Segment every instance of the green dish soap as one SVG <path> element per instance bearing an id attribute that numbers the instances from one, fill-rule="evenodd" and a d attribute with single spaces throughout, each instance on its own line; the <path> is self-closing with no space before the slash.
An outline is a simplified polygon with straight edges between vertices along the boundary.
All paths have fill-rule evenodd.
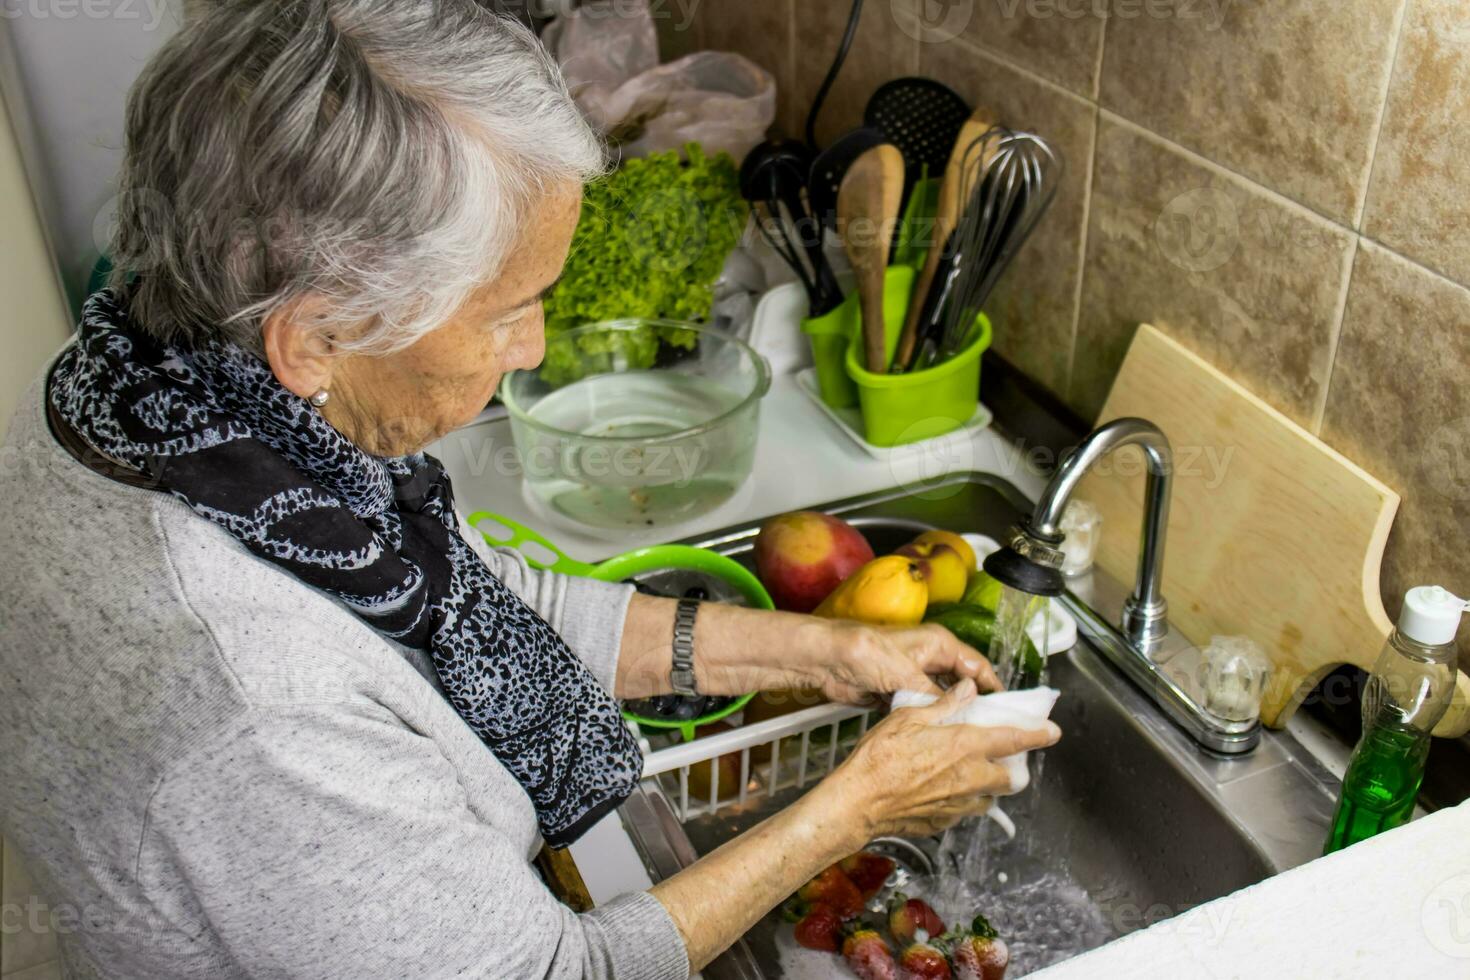
<path id="1" fill-rule="evenodd" d="M 1398 625 L 1378 658 L 1364 690 L 1362 704 L 1363 732 L 1343 779 L 1342 792 L 1324 850 L 1324 855 L 1408 822 L 1412 816 L 1429 750 L 1431 732 L 1451 704 L 1456 675 L 1454 638 L 1467 603 L 1440 587 L 1418 587 L 1408 591 Z"/>

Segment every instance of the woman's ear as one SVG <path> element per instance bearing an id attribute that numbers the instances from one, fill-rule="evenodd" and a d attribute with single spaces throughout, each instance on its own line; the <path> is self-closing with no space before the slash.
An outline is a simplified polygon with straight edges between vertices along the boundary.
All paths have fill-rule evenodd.
<path id="1" fill-rule="evenodd" d="M 284 387 L 303 398 L 310 398 L 319 391 L 330 390 L 333 372 L 338 360 L 332 350 L 330 341 L 316 325 L 323 301 L 315 297 L 307 297 L 281 307 L 269 314 L 262 325 L 262 337 L 266 359 L 275 377 Z"/>

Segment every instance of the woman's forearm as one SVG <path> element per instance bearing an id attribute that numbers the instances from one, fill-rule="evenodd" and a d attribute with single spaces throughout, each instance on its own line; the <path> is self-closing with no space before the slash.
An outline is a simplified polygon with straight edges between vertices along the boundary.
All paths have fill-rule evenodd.
<path id="1" fill-rule="evenodd" d="M 701 969 L 743 935 L 765 914 L 828 865 L 863 847 L 870 837 L 857 808 L 843 804 L 837 787 L 826 781 L 793 804 L 652 889 L 650 893 L 664 905 L 686 943 L 692 972 Z"/>
<path id="2" fill-rule="evenodd" d="M 834 635 L 831 623 L 803 615 L 752 609 L 718 603 L 702 604 L 695 625 L 695 676 L 699 692 L 712 695 L 739 695 L 752 691 L 790 688 L 812 683 L 814 665 L 832 660 Z M 675 600 L 639 594 L 633 597 L 625 622 L 620 649 L 616 696 L 627 699 L 671 693 L 672 646 Z"/>

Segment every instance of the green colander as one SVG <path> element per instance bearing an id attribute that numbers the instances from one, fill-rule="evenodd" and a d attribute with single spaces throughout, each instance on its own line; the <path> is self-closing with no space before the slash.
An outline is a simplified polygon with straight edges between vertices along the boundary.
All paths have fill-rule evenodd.
<path id="1" fill-rule="evenodd" d="M 774 609 L 774 602 L 754 574 L 733 559 L 709 550 L 686 545 L 670 544 L 648 546 L 609 558 L 595 565 L 573 559 L 543 535 L 507 517 L 487 511 L 476 511 L 466 519 L 491 546 L 509 548 L 519 552 L 533 568 L 609 582 L 621 582 L 659 571 L 680 570 L 696 572 L 730 584 L 753 608 Z M 624 710 L 624 716 L 645 728 L 678 730 L 686 741 L 692 740 L 698 727 L 720 720 L 742 709 L 754 695 L 746 693 L 717 710 L 693 719 L 681 720 L 651 717 Z"/>

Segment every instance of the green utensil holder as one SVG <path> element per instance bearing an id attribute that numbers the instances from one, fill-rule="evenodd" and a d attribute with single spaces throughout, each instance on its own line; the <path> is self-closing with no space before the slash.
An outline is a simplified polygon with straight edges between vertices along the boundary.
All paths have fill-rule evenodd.
<path id="1" fill-rule="evenodd" d="M 856 336 L 849 344 L 845 359 L 845 371 L 856 389 L 867 441 L 875 446 L 892 447 L 939 436 L 960 428 L 973 417 L 979 405 L 980 358 L 992 341 L 992 326 L 983 313 L 978 316 L 969 343 L 953 357 L 928 369 L 901 374 L 872 373 L 862 365 L 863 350 Z M 884 300 L 886 349 L 890 364 L 901 333 L 916 275 L 912 268 L 897 265 L 887 271 Z"/>
<path id="2" fill-rule="evenodd" d="M 860 322 L 860 310 L 855 290 L 847 296 L 841 304 L 825 315 L 802 321 L 801 328 L 810 340 L 820 397 L 830 407 L 837 410 L 849 408 L 857 404 L 858 396 L 856 387 L 846 373 L 845 360 L 848 347 Z"/>
<path id="3" fill-rule="evenodd" d="M 800 326 L 811 342 L 819 393 L 824 403 L 836 410 L 851 408 L 859 403 L 858 389 L 846 371 L 845 361 L 850 342 L 861 333 L 861 312 L 857 293 L 853 288 L 839 306 L 824 315 L 804 320 Z M 910 196 L 899 230 L 890 273 L 905 266 L 912 272 L 923 265 L 933 231 L 933 219 L 937 206 L 940 180 L 927 178 L 916 183 Z M 891 286 L 885 283 L 885 318 L 891 317 Z M 912 290 L 912 275 L 907 290 Z M 902 318 L 906 311 L 897 314 Z"/>

